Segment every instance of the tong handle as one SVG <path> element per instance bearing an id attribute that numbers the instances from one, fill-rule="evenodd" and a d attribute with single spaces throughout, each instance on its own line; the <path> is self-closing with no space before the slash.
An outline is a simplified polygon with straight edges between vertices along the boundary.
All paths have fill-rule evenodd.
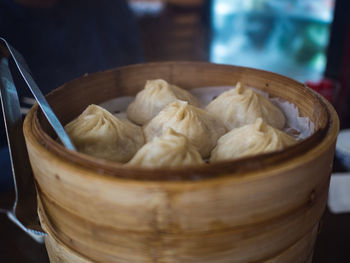
<path id="1" fill-rule="evenodd" d="M 22 128 L 23 128 L 22 118 L 18 96 L 8 64 L 8 58 L 5 56 L 0 58 L 0 92 L 1 102 L 5 123 L 7 138 L 11 161 L 15 192 L 15 200 L 11 209 L 5 211 L 10 220 L 16 224 L 34 239 L 39 242 L 43 242 L 43 238 L 46 234 L 41 227 L 38 218 L 37 211 L 37 202 L 34 181 L 29 161 Z"/>

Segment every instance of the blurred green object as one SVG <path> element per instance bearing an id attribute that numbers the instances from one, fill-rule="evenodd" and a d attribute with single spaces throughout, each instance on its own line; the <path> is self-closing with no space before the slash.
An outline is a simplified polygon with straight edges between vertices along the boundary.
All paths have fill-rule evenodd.
<path id="1" fill-rule="evenodd" d="M 295 59 L 297 63 L 302 63 L 302 64 L 306 63 L 311 64 L 313 63 L 315 57 L 319 54 L 325 53 L 328 42 L 329 36 L 329 25 L 325 24 L 310 22 L 307 26 L 303 28 L 303 33 L 301 36 L 301 41 L 302 43 L 297 51 L 295 55 Z"/>

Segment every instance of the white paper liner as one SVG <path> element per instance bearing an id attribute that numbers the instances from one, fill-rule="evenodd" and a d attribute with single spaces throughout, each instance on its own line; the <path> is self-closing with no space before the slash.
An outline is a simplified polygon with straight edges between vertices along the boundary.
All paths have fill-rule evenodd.
<path id="1" fill-rule="evenodd" d="M 128 105 L 134 100 L 134 97 L 130 96 L 124 96 L 122 97 L 118 97 L 104 102 L 99 105 L 100 106 L 107 110 L 111 113 L 116 117 L 123 120 L 127 120 L 126 110 Z"/>
<path id="2" fill-rule="evenodd" d="M 286 125 L 283 130 L 284 131 L 293 136 L 298 140 L 304 139 L 311 135 L 314 131 L 314 125 L 308 117 L 303 117 L 299 116 L 299 111 L 296 105 L 278 98 L 269 98 L 268 94 L 257 89 L 250 87 L 250 88 L 259 93 L 270 99 L 270 101 L 278 107 L 284 114 L 286 118 Z M 222 93 L 230 89 L 234 88 L 234 86 L 218 86 L 214 87 L 206 87 L 196 88 L 189 91 L 199 100 L 202 109 L 207 105 L 214 99 Z M 112 99 L 104 102 L 99 105 L 104 108 L 113 114 L 117 117 L 123 119 L 127 119 L 126 115 L 126 111 L 127 107 L 134 99 L 134 97 L 129 96 L 125 96 Z"/>

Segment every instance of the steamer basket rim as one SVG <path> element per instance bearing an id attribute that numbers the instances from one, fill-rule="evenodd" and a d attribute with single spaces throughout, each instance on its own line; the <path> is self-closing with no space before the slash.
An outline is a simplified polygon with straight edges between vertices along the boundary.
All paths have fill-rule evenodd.
<path id="1" fill-rule="evenodd" d="M 304 156 L 311 151 L 314 152 L 324 144 L 334 142 L 339 129 L 339 119 L 332 105 L 323 97 L 303 84 L 284 76 L 274 73 L 250 68 L 201 62 L 154 62 L 142 64 L 130 65 L 82 76 L 85 78 L 91 76 L 96 77 L 100 74 L 108 73 L 117 70 L 127 70 L 131 68 L 157 66 L 182 67 L 186 65 L 218 67 L 222 69 L 231 69 L 256 72 L 259 74 L 267 74 L 296 83 L 299 87 L 312 94 L 325 109 L 328 116 L 326 125 L 317 130 L 309 137 L 293 146 L 277 152 L 268 153 L 250 157 L 243 158 L 231 161 L 224 161 L 196 166 L 188 166 L 180 168 L 148 168 L 128 167 L 115 163 L 91 157 L 84 154 L 70 151 L 66 149 L 46 133 L 42 128 L 39 119 L 42 117 L 36 104 L 31 110 L 25 120 L 25 126 L 28 126 L 28 122 L 31 122 L 30 131 L 39 143 L 48 151 L 60 158 L 76 166 L 87 169 L 91 169 L 100 175 L 104 175 L 126 179 L 146 181 L 196 181 L 200 179 L 205 179 L 216 178 L 222 176 L 242 175 L 256 171 L 261 171 L 270 169 L 299 158 L 301 152 Z M 79 78 L 67 83 L 47 95 L 47 97 L 53 96 L 68 85 L 78 81 L 82 78 Z"/>

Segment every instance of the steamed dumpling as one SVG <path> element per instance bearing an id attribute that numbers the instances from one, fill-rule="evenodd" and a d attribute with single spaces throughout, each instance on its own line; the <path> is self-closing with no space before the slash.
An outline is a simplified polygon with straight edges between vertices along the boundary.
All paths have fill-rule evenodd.
<path id="1" fill-rule="evenodd" d="M 178 99 L 186 101 L 192 105 L 199 106 L 197 99 L 191 94 L 189 92 L 174 85 L 170 85 L 165 81 L 161 79 L 155 80 L 149 80 L 147 81 L 144 89 L 137 94 L 135 100 L 128 106 L 127 111 L 127 117 L 135 123 L 142 125 L 146 123 L 159 113 L 162 109 L 170 103 Z"/>
<path id="2" fill-rule="evenodd" d="M 139 127 L 127 121 L 122 121 L 118 119 L 106 110 L 96 105 L 89 105 L 80 116 L 65 126 L 65 129 L 72 140 L 78 151 L 99 158 L 120 162 L 126 162 L 132 158 L 132 157 L 144 143 L 144 139 L 141 126 Z"/>
<path id="3" fill-rule="evenodd" d="M 156 137 L 150 142 L 144 145 L 128 163 L 128 165 L 137 166 L 160 167 L 176 167 L 186 165 L 192 165 L 204 163 L 203 159 L 197 150 L 189 141 L 185 136 L 181 134 L 174 131 L 174 130 L 170 128 L 160 137 Z"/>
<path id="4" fill-rule="evenodd" d="M 285 124 L 285 117 L 281 110 L 270 102 L 269 99 L 258 93 L 248 88 L 245 88 L 238 82 L 235 89 L 232 89 L 221 94 L 208 105 L 206 109 L 224 122 L 225 126 L 229 130 L 249 124 L 254 123 L 257 118 L 261 117 L 263 121 L 272 126 L 279 129 L 283 128 Z"/>
<path id="5" fill-rule="evenodd" d="M 253 124 L 249 124 L 242 127 L 233 129 L 219 139 L 216 146 L 212 152 L 210 161 L 225 160 L 233 159 L 248 156 L 279 150 L 281 150 L 297 142 L 295 139 L 283 132 L 263 122 L 262 118 L 258 118 Z"/>
<path id="6" fill-rule="evenodd" d="M 223 123 L 211 114 L 197 107 L 190 105 L 185 101 L 178 100 L 170 104 L 148 123 L 144 127 L 144 132 L 147 142 L 151 141 L 155 137 L 161 136 L 166 129 L 170 127 L 176 131 L 185 135 L 189 140 L 198 150 L 202 156 L 204 158 L 208 157 L 212 149 L 214 148 L 219 137 L 223 135 L 226 131 Z"/>

